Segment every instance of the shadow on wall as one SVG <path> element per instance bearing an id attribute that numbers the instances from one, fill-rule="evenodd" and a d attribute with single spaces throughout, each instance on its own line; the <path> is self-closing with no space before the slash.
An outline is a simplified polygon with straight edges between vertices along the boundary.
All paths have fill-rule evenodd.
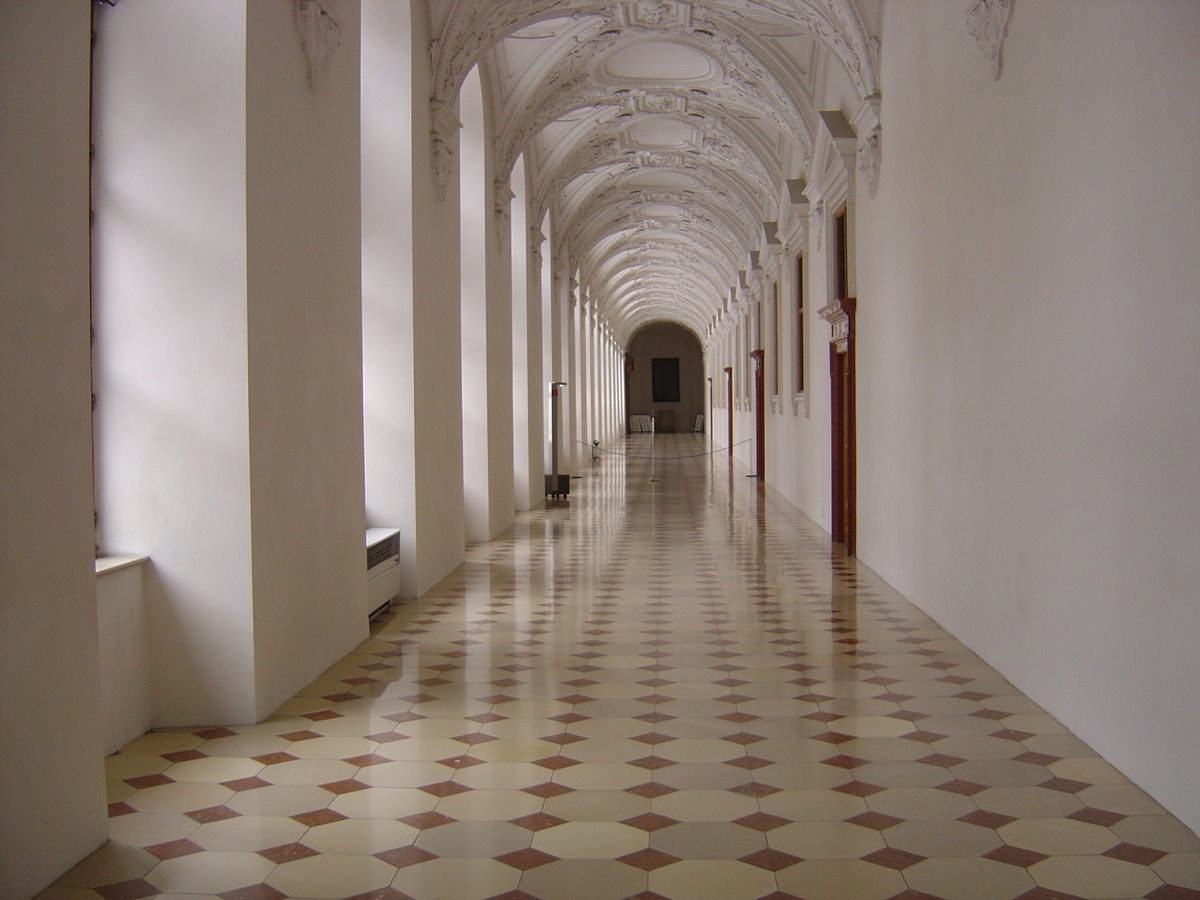
<path id="1" fill-rule="evenodd" d="M 705 412 L 704 361 L 700 341 L 691 330 L 677 324 L 661 322 L 644 326 L 634 336 L 629 345 L 628 358 L 633 368 L 628 374 L 628 410 L 630 415 L 649 415 L 654 417 L 656 432 L 693 432 L 697 416 Z"/>

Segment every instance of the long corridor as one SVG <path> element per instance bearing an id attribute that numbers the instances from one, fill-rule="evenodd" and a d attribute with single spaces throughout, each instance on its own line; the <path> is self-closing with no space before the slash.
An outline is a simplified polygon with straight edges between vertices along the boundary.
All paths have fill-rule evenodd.
<path id="1" fill-rule="evenodd" d="M 825 533 L 696 436 L 635 435 L 573 480 L 570 501 L 524 514 L 501 540 L 468 548 L 468 561 L 422 600 L 399 605 L 368 641 L 260 725 L 150 732 L 107 759 L 112 840 L 40 896 L 47 900 L 222 897 L 228 900 L 361 897 L 376 900 L 789 900 L 1054 900 L 1058 898 L 1200 898 L 1200 840 L 1139 789 L 865 567 L 839 554 Z"/>

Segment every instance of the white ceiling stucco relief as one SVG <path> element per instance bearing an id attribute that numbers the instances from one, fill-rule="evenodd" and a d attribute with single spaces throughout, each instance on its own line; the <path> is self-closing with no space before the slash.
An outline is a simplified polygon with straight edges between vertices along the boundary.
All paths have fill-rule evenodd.
<path id="1" fill-rule="evenodd" d="M 514 163 L 522 155 L 528 167 L 531 222 L 552 213 L 552 257 L 577 274 L 579 291 L 624 344 L 641 325 L 664 318 L 684 324 L 701 336 L 728 308 L 732 288 L 739 297 L 759 282 L 747 260 L 768 252 L 763 222 L 785 222 L 793 215 L 787 185 L 799 178 L 815 183 L 829 155 L 815 152 L 825 139 L 816 96 L 857 96 L 859 108 L 842 110 L 862 130 L 859 166 L 873 190 L 879 167 L 878 0 L 633 0 L 599 3 L 588 0 L 428 0 L 432 39 L 435 166 L 443 177 L 453 162 L 445 136 L 459 88 L 471 66 L 480 64 L 494 128 L 493 163 L 498 185 L 505 186 Z"/>

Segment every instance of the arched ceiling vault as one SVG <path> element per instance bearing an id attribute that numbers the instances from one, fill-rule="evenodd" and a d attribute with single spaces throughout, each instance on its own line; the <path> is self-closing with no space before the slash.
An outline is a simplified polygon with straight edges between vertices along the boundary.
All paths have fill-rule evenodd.
<path id="1" fill-rule="evenodd" d="M 523 154 L 529 166 L 532 222 L 553 211 L 555 253 L 567 252 L 581 290 L 623 343 L 649 321 L 675 321 L 702 335 L 721 312 L 751 252 L 763 248 L 763 222 L 782 220 L 788 179 L 809 178 L 821 123 L 816 101 L 831 77 L 878 112 L 878 0 L 428 0 L 432 35 L 434 154 L 439 177 L 453 164 L 445 131 L 455 125 L 452 110 L 463 79 L 474 64 L 484 67 L 495 129 L 493 151 L 500 196 L 515 160 Z"/>

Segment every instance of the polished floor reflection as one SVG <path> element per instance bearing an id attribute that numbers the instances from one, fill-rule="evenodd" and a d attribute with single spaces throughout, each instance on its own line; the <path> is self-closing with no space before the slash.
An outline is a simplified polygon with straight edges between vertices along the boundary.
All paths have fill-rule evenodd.
<path id="1" fill-rule="evenodd" d="M 1200 898 L 1200 840 L 1115 769 L 857 561 L 843 557 L 817 527 L 692 436 L 636 435 L 574 480 L 569 504 L 525 514 L 502 540 L 469 548 L 467 562 L 422 600 L 403 605 L 360 647 L 259 726 L 151 732 L 108 759 L 112 841 L 45 892 L 43 898 L 375 898 L 379 900 L 761 900 L 1054 900 L 1058 898 Z"/>

